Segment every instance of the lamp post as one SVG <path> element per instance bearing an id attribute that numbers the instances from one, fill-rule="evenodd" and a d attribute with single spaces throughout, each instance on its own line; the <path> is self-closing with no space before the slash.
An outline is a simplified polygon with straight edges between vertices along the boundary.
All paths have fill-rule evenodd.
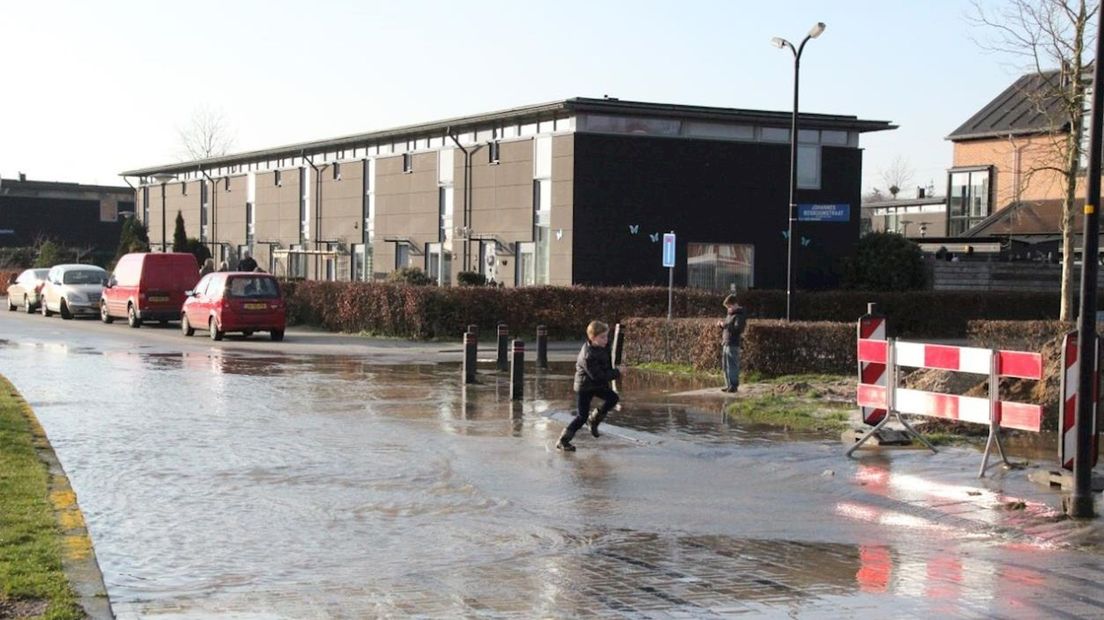
<path id="1" fill-rule="evenodd" d="M 166 213 L 166 183 L 174 179 L 175 175 L 164 173 L 158 173 L 152 176 L 160 184 L 161 188 L 162 215 L 161 219 L 162 227 L 162 238 L 161 249 L 162 253 L 167 252 Z"/>
<path id="2" fill-rule="evenodd" d="M 810 39 L 818 37 L 825 30 L 826 26 L 823 22 L 818 22 L 810 30 L 806 36 L 797 47 L 787 40 L 779 37 L 772 38 L 771 43 L 779 48 L 789 48 L 794 56 L 794 74 L 793 107 L 790 136 L 791 140 L 790 175 L 787 239 L 786 308 L 786 320 L 790 321 L 792 316 L 793 262 L 794 224 L 797 214 L 797 207 L 796 198 L 797 184 L 796 169 L 797 165 L 799 80 L 800 59 L 805 45 Z"/>

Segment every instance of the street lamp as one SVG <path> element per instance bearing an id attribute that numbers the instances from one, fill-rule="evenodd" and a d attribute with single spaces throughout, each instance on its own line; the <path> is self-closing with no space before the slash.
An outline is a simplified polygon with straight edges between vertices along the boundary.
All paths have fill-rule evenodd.
<path id="1" fill-rule="evenodd" d="M 793 108 L 790 137 L 791 141 L 790 175 L 787 247 L 786 321 L 790 321 L 792 317 L 793 260 L 794 224 L 797 214 L 796 194 L 797 188 L 796 168 L 797 164 L 797 152 L 799 76 L 800 59 L 806 43 L 812 38 L 816 38 L 821 35 L 827 26 L 822 22 L 818 22 L 810 30 L 806 36 L 797 47 L 787 40 L 779 37 L 772 38 L 771 43 L 779 48 L 789 48 L 794 56 L 794 71 Z"/>
<path id="2" fill-rule="evenodd" d="M 171 180 L 175 179 L 175 175 L 164 173 L 157 173 L 152 176 L 161 185 L 162 211 L 162 252 L 167 252 L 166 216 L 166 184 Z"/>

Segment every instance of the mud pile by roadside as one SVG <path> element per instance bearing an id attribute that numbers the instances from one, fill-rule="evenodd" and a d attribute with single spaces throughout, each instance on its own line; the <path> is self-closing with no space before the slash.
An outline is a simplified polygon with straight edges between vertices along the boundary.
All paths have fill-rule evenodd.
<path id="1" fill-rule="evenodd" d="M 1001 381 L 1000 397 L 1003 400 L 1043 405 L 1043 430 L 1052 430 L 1056 428 L 1060 393 L 1061 369 L 1061 338 L 1056 338 L 1046 343 L 1040 350 L 1043 360 L 1043 380 L 1007 379 Z M 983 398 L 988 396 L 988 379 L 977 375 L 929 369 L 917 369 L 900 378 L 902 387 L 926 391 L 963 395 Z M 946 430 L 967 432 L 978 429 L 966 429 L 956 423 L 945 423 Z"/>

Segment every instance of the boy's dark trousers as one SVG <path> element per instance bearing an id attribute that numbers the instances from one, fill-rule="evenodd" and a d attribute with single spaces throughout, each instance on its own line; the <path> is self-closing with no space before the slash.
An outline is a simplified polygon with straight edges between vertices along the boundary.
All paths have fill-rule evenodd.
<path id="1" fill-rule="evenodd" d="M 578 430 L 587 423 L 591 402 L 594 397 L 598 397 L 604 401 L 596 416 L 596 421 L 600 423 L 620 400 L 618 394 L 608 387 L 592 389 L 581 389 L 577 394 L 577 412 L 575 417 L 568 426 L 564 434 L 564 439 L 569 442 Z"/>

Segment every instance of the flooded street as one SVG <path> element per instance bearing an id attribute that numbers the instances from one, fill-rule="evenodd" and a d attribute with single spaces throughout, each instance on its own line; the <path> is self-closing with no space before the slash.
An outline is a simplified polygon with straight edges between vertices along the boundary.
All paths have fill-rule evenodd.
<path id="1" fill-rule="evenodd" d="M 294 353 L 276 342 L 245 347 L 180 337 L 175 331 L 52 320 L 14 314 L 0 315 L 0 369 L 31 403 L 68 474 L 87 520 L 114 610 L 119 617 L 301 618 L 395 616 L 491 616 L 725 617 L 749 613 L 802 617 L 875 616 L 1098 617 L 1104 612 L 1104 558 L 1097 548 L 1099 526 L 1061 519 L 1058 493 L 1027 483 L 1025 471 L 994 471 L 992 479 L 975 479 L 980 454 L 972 448 L 945 448 L 936 456 L 920 450 L 864 451 L 861 459 L 846 459 L 837 437 L 791 435 L 778 429 L 746 427 L 720 413 L 720 402 L 669 399 L 662 377 L 630 378 L 624 390 L 624 411 L 612 414 L 602 439 L 580 433 L 574 455 L 551 449 L 571 407 L 571 367 L 561 362 L 543 374 L 530 367 L 524 405 L 510 404 L 508 377 L 483 363 L 479 384 L 464 391 L 453 353 L 379 356 Z"/>

